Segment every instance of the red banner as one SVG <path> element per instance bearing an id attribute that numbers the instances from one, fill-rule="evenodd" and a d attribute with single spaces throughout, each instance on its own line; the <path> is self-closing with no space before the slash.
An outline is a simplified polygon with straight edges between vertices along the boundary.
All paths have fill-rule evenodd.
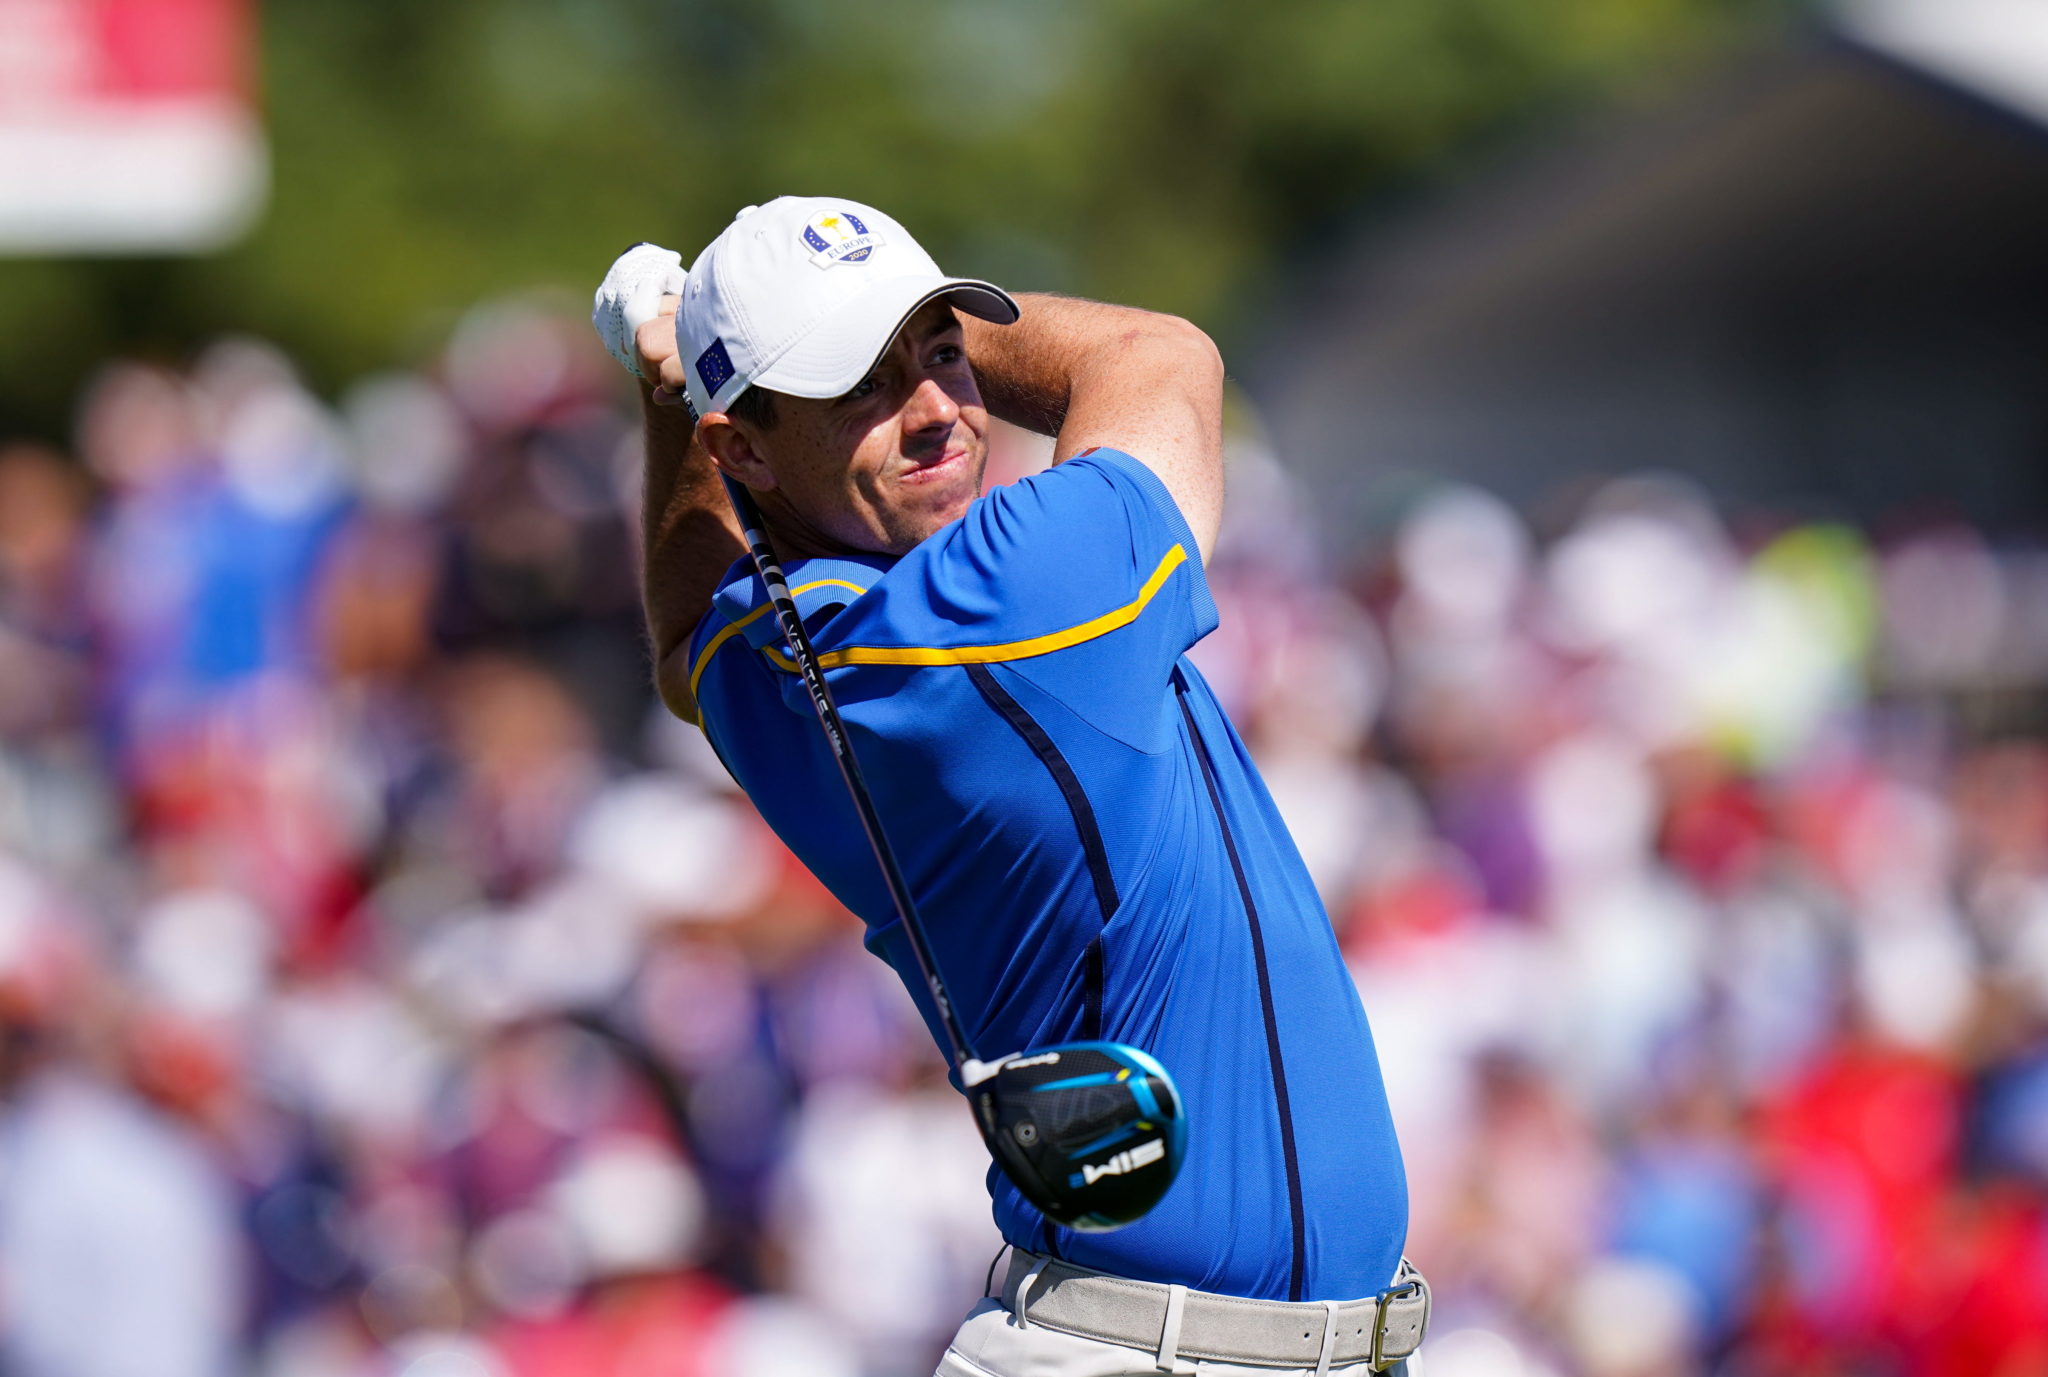
<path id="1" fill-rule="evenodd" d="M 40 253 L 205 251 L 240 235 L 259 213 L 267 186 L 267 155 L 253 104 L 254 28 L 249 0 L 0 0 L 0 253 Z"/>

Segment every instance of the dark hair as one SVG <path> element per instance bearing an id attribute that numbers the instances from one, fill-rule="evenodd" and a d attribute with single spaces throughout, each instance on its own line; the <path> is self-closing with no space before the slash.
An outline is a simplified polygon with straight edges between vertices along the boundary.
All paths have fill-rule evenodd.
<path id="1" fill-rule="evenodd" d="M 764 431 L 773 429 L 777 422 L 776 395 L 773 391 L 755 385 L 742 390 L 725 408 L 726 414 L 733 419 L 743 421 L 755 428 Z"/>

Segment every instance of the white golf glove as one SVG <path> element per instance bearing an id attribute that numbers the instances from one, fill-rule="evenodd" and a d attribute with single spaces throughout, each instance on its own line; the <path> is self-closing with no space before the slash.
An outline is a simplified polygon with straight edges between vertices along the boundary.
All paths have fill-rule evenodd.
<path id="1" fill-rule="evenodd" d="M 641 377 L 635 339 L 640 326 L 657 316 L 662 296 L 681 293 L 688 278 L 678 253 L 644 241 L 629 248 L 614 261 L 594 297 L 592 323 L 609 353 L 635 378 Z"/>

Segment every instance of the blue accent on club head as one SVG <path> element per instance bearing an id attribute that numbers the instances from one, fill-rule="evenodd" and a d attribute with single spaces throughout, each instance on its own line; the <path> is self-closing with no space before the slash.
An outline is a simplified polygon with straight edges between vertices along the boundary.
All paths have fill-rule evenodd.
<path id="1" fill-rule="evenodd" d="M 1116 1073 L 1104 1072 L 1073 1077 L 1037 1085 L 1032 1087 L 1033 1093 L 1041 1093 L 1092 1085 L 1113 1084 L 1117 1079 Z"/>
<path id="2" fill-rule="evenodd" d="M 1137 1134 L 1141 1131 L 1136 1124 L 1126 1124 L 1109 1132 L 1090 1142 L 1072 1149 L 1073 1154 L 1083 1156 L 1091 1154 Z M 1081 1184 L 1077 1173 L 1075 1184 Z"/>

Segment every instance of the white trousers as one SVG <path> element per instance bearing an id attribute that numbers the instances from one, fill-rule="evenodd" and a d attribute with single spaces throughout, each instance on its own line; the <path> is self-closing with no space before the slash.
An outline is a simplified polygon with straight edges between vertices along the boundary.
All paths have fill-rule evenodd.
<path id="1" fill-rule="evenodd" d="M 1184 1377 L 1312 1377 L 1314 1368 L 1285 1369 L 1181 1358 L 1171 1369 L 1161 1369 L 1155 1352 L 1062 1333 L 1038 1324 L 1023 1326 L 998 1300 L 984 1299 L 971 1311 L 937 1368 L 935 1377 L 1164 1377 L 1167 1372 Z M 1368 1363 L 1330 1367 L 1331 1377 L 1374 1377 Z M 1421 1365 L 1415 1356 L 1380 1377 L 1421 1377 Z"/>

